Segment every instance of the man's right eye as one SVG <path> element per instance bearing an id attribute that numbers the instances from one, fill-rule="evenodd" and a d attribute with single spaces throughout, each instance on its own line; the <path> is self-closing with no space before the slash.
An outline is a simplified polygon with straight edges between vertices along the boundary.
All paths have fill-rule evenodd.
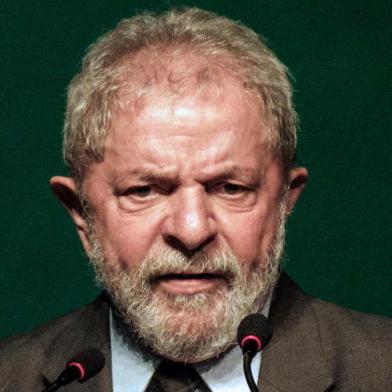
<path id="1" fill-rule="evenodd" d="M 151 195 L 153 192 L 153 190 L 151 186 L 136 186 L 138 187 L 133 187 L 128 189 L 125 193 L 125 195 L 131 196 L 139 198 L 145 198 L 151 196 Z"/>

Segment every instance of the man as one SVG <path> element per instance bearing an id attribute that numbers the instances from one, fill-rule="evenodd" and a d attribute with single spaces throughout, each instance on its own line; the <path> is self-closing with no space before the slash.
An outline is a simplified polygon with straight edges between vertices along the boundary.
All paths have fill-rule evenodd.
<path id="1" fill-rule="evenodd" d="M 93 304 L 24 336 L 8 339 L 1 344 L 1 391 L 30 391 L 43 389 L 42 378 L 53 381 L 62 370 L 66 361 L 84 348 L 94 346 L 104 353 L 107 365 L 99 374 L 82 384 L 72 384 L 63 389 L 79 391 L 247 390 L 241 367 L 242 356 L 235 339 L 239 323 L 248 314 L 258 312 L 268 315 L 275 332 L 270 344 L 256 361 L 261 391 L 386 391 L 390 385 L 391 356 L 387 345 L 392 323 L 381 318 L 361 315 L 309 298 L 284 274 L 278 282 L 284 238 L 284 225 L 306 182 L 307 170 L 295 166 L 296 116 L 291 101 L 291 89 L 285 68 L 254 32 L 242 25 L 208 12 L 196 9 L 181 9 L 158 15 L 144 14 L 125 20 L 89 49 L 80 72 L 70 84 L 65 124 L 64 153 L 71 177 L 52 177 L 52 190 L 69 211 L 86 252 L 106 293 Z"/>

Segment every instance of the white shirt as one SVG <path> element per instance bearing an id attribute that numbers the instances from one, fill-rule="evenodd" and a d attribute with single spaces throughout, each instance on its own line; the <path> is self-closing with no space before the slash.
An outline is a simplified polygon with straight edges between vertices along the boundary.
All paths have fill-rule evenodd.
<path id="1" fill-rule="evenodd" d="M 112 370 L 113 392 L 144 392 L 155 370 L 160 363 L 160 359 L 153 356 L 141 350 L 139 346 L 127 337 L 126 341 L 116 326 L 117 321 L 110 311 L 110 330 L 112 361 Z M 243 357 L 242 350 L 237 345 L 219 358 L 205 363 L 194 364 L 195 368 L 204 381 L 213 392 L 227 392 L 231 391 L 244 392 L 248 392 L 249 388 L 246 382 L 243 370 Z M 257 381 L 260 368 L 262 355 L 260 351 L 255 357 L 252 362 L 252 373 Z M 262 310 L 263 315 L 268 316 L 272 296 L 270 296 L 266 302 Z"/>

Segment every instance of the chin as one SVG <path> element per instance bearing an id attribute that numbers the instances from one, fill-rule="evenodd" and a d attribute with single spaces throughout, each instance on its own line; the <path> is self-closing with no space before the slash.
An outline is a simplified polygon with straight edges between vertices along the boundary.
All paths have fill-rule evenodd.
<path id="1" fill-rule="evenodd" d="M 179 330 L 193 335 L 202 334 L 214 327 L 219 327 L 219 324 L 223 322 L 224 316 L 223 312 L 225 299 L 227 295 L 227 290 L 222 289 L 218 291 L 203 293 L 199 293 L 191 295 L 178 295 L 165 293 L 153 296 L 153 302 L 156 304 L 157 314 L 161 314 L 162 320 L 166 320 L 168 328 L 172 329 L 173 333 L 177 334 Z"/>
<path id="2" fill-rule="evenodd" d="M 128 322 L 133 325 L 133 329 L 143 342 L 154 352 L 163 357 L 182 362 L 200 362 L 217 356 L 235 344 L 236 331 L 239 323 L 249 310 L 244 310 L 244 314 L 235 310 L 230 302 L 230 294 L 228 290 L 221 290 L 217 292 L 182 296 L 176 295 L 154 295 L 148 307 L 141 309 L 135 314 L 129 315 Z"/>

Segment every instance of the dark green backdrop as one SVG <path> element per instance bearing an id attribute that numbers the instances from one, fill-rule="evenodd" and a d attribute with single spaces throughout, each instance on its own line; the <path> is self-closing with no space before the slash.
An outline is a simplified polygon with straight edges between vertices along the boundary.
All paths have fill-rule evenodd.
<path id="1" fill-rule="evenodd" d="M 216 0 L 187 2 L 240 20 L 268 38 L 271 46 L 291 70 L 295 79 L 295 100 L 301 119 L 299 161 L 310 169 L 310 183 L 289 224 L 286 270 L 309 292 L 322 298 L 359 310 L 392 316 L 391 285 L 391 180 L 392 176 L 391 139 L 391 66 L 392 62 L 390 1 L 269 0 L 265 1 L 230 1 Z M 66 173 L 61 159 L 61 130 L 66 85 L 77 69 L 86 47 L 102 33 L 113 26 L 122 18 L 142 9 L 161 10 L 180 3 L 176 1 L 48 1 L 5 0 L 0 7 L 1 103 L 0 119 L 1 155 L 1 256 L 0 283 L 1 307 L 0 336 L 23 331 L 91 300 L 97 292 L 76 235 L 66 213 L 52 196 L 47 183 L 51 175 Z"/>

